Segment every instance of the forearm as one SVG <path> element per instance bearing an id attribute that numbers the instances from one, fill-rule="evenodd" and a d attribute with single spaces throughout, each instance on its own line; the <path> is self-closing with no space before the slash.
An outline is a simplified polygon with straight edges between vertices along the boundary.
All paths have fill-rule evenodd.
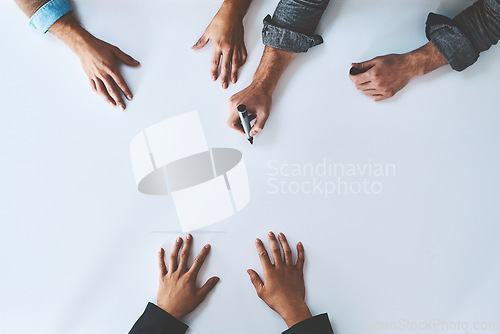
<path id="1" fill-rule="evenodd" d="M 17 5 L 28 17 L 32 17 L 32 15 L 46 3 L 50 0 L 14 0 L 14 1 Z"/>
<path id="2" fill-rule="evenodd" d="M 447 62 L 443 55 L 439 52 L 432 42 L 428 42 L 428 43 L 418 49 L 417 49 L 406 54 L 407 58 L 407 65 L 409 70 L 413 73 L 413 77 L 421 76 L 433 71 L 438 68 L 447 64 Z"/>
<path id="3" fill-rule="evenodd" d="M 254 75 L 252 84 L 260 86 L 271 95 L 276 87 L 281 76 L 290 63 L 297 55 L 297 53 L 282 50 L 267 46 L 266 45 L 260 63 Z"/>
<path id="4" fill-rule="evenodd" d="M 289 328 L 297 324 L 298 323 L 303 321 L 312 317 L 312 316 L 308 307 L 305 302 L 304 302 L 297 305 L 294 305 L 294 307 L 287 311 L 282 314 L 281 315 L 286 324 Z"/>
<path id="5" fill-rule="evenodd" d="M 72 49 L 75 53 L 79 54 L 85 44 L 89 39 L 93 37 L 89 32 L 85 30 L 70 12 L 62 17 L 57 21 L 49 28 L 49 32 L 57 37 Z"/>
<path id="6" fill-rule="evenodd" d="M 247 12 L 252 0 L 225 0 L 222 5 L 219 11 L 219 12 L 224 11 L 231 15 L 235 16 L 236 17 L 241 20 L 243 19 Z"/>

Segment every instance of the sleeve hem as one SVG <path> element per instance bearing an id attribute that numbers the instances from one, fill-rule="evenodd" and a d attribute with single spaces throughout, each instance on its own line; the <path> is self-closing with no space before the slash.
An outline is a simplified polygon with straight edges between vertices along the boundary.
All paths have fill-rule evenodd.
<path id="1" fill-rule="evenodd" d="M 432 41 L 435 46 L 455 71 L 462 71 L 477 61 L 479 55 L 475 50 L 472 44 L 468 38 L 454 23 L 451 19 L 445 16 L 429 13 L 426 24 L 426 35 L 428 40 Z"/>
<path id="2" fill-rule="evenodd" d="M 323 43 L 323 38 L 319 35 L 313 35 L 311 36 L 304 34 L 285 28 L 277 26 L 273 21 L 270 15 L 268 15 L 263 19 L 264 26 L 262 32 L 262 40 L 264 45 L 287 51 L 298 53 L 307 52 L 310 48 Z"/>
<path id="3" fill-rule="evenodd" d="M 42 33 L 46 33 L 50 27 L 59 19 L 64 15 L 69 12 L 73 10 L 69 0 L 52 0 L 47 2 L 34 13 L 29 22 L 29 25 L 38 31 Z"/>
<path id="4" fill-rule="evenodd" d="M 281 334 L 334 334 L 327 312 L 319 315 L 309 318 L 298 323 L 294 325 L 287 330 Z"/>

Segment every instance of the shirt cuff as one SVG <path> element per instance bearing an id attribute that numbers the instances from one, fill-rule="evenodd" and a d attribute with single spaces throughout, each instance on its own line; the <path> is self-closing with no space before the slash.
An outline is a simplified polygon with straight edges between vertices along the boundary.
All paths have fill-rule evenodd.
<path id="1" fill-rule="evenodd" d="M 29 25 L 36 29 L 38 31 L 42 33 L 46 33 L 50 27 L 60 18 L 67 13 L 73 10 L 69 0 L 52 0 L 47 2 L 34 13 L 29 22 Z"/>
<path id="2" fill-rule="evenodd" d="M 426 24 L 426 36 L 435 46 L 444 57 L 453 69 L 457 71 L 462 71 L 477 61 L 479 55 L 474 48 L 470 40 L 450 18 L 438 14 L 430 13 L 428 16 Z"/>
<path id="3" fill-rule="evenodd" d="M 328 315 L 325 313 L 309 318 L 298 323 L 291 327 L 287 330 L 281 334 L 333 334 L 333 331 Z"/>
<path id="4" fill-rule="evenodd" d="M 320 35 L 314 35 L 310 36 L 305 34 L 299 33 L 292 30 L 277 26 L 273 21 L 270 15 L 268 15 L 263 19 L 264 26 L 262 32 L 262 40 L 264 45 L 287 51 L 298 53 L 307 52 L 309 48 L 311 48 L 324 42 Z"/>
<path id="5" fill-rule="evenodd" d="M 144 312 L 134 325 L 130 333 L 144 333 L 167 334 L 175 334 L 186 333 L 188 326 L 171 315 L 167 312 L 151 302 L 149 302 Z"/>

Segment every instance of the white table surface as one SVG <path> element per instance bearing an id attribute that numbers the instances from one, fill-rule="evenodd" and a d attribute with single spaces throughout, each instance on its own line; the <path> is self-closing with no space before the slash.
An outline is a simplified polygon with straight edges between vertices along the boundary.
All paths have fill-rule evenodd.
<path id="1" fill-rule="evenodd" d="M 1 185 L 0 190 L 0 333 L 127 333 L 148 302 L 155 301 L 157 282 L 157 250 L 163 245 L 168 250 L 181 229 L 170 197 L 141 195 L 135 186 L 129 155 L 129 140 L 146 127 L 183 112 L 198 110 L 210 147 L 233 147 L 243 152 L 251 188 L 251 201 L 245 209 L 228 219 L 194 233 L 196 253 L 204 243 L 212 243 L 212 251 L 199 280 L 218 274 L 222 280 L 203 305 L 185 319 L 192 333 L 277 333 L 287 328 L 280 318 L 258 299 L 245 271 L 250 267 L 262 272 L 254 246 L 255 237 L 265 238 L 268 231 L 284 232 L 292 243 L 305 243 L 307 301 L 313 313 L 328 312 L 336 333 L 393 333 L 405 330 L 374 330 L 372 326 L 401 320 L 413 323 L 438 319 L 447 323 L 493 321 L 500 323 L 499 257 L 500 177 L 500 112 L 498 104 L 499 46 L 483 54 L 474 66 L 459 74 L 446 67 L 415 80 L 392 99 L 377 104 L 358 92 L 347 76 L 350 63 L 382 54 L 409 51 L 425 43 L 424 25 L 427 14 L 440 6 L 438 1 L 333 0 L 318 29 L 326 42 L 296 59 L 283 76 L 274 96 L 272 116 L 252 147 L 243 136 L 226 127 L 228 97 L 249 85 L 263 49 L 260 37 L 263 16 L 274 11 L 277 1 L 255 1 L 244 22 L 249 57 L 237 84 L 225 90 L 210 80 L 211 46 L 197 53 L 190 50 L 220 6 L 221 1 L 110 1 L 75 1 L 75 7 L 85 27 L 97 36 L 121 48 L 143 62 L 141 68 L 122 70 L 136 97 L 124 113 L 114 110 L 92 91 L 76 56 L 52 35 L 43 36 L 27 27 L 27 20 L 11 0 L 0 2 L 2 120 L 0 124 Z M 381 194 L 308 194 L 272 193 L 270 164 L 319 164 L 325 159 L 337 164 L 393 163 L 396 175 L 369 178 L 384 185 Z M 456 13 L 468 3 L 442 2 L 441 12 Z M 311 176 L 281 176 L 285 182 L 310 182 Z M 432 327 L 424 332 L 438 333 L 442 327 Z M 358 182 L 364 178 L 346 177 L 347 182 Z"/>

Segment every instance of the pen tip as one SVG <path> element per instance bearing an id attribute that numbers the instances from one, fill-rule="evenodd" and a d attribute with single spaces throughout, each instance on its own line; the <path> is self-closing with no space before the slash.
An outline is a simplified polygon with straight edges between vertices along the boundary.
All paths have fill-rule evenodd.
<path id="1" fill-rule="evenodd" d="M 254 137 L 248 139 L 248 141 L 251 142 L 249 143 L 253 145 L 253 138 Z"/>

